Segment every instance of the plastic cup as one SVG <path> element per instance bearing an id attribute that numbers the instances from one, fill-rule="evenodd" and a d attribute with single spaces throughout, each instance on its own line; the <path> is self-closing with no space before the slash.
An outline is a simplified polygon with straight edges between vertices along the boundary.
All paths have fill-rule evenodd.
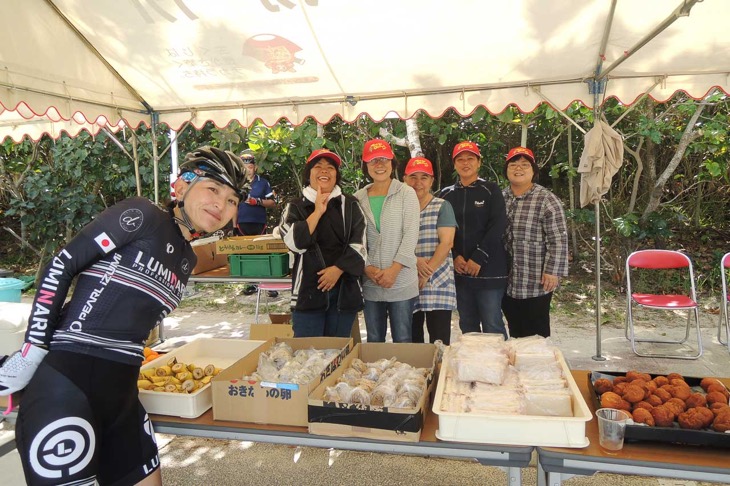
<path id="1" fill-rule="evenodd" d="M 596 411 L 596 415 L 598 420 L 599 436 L 599 440 L 600 446 L 610 453 L 622 450 L 624 441 L 626 422 L 632 418 L 630 414 L 622 410 L 610 408 L 603 408 Z"/>

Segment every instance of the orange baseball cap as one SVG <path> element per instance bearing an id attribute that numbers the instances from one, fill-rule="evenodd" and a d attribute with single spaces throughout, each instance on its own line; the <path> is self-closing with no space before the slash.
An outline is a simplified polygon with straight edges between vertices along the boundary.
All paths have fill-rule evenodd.
<path id="1" fill-rule="evenodd" d="M 523 156 L 531 161 L 533 165 L 535 162 L 535 158 L 533 153 L 530 149 L 523 147 L 515 147 L 510 150 L 506 157 L 506 161 L 508 162 L 514 158 L 519 156 Z"/>
<path id="2" fill-rule="evenodd" d="M 373 139 L 366 142 L 364 146 L 362 159 L 366 163 L 376 158 L 386 158 L 391 160 L 394 159 L 394 154 L 390 145 L 385 141 L 381 139 Z"/>
<path id="3" fill-rule="evenodd" d="M 432 164 L 429 160 L 423 157 L 416 157 L 410 159 L 407 164 L 405 168 L 405 175 L 409 175 L 414 173 L 421 172 L 426 174 L 432 176 L 434 175 L 433 171 Z"/>
<path id="4" fill-rule="evenodd" d="M 307 160 L 307 164 L 308 164 L 318 158 L 325 158 L 331 161 L 339 168 L 341 164 L 341 158 L 335 153 L 325 148 L 314 150 L 310 155 Z"/>
<path id="5" fill-rule="evenodd" d="M 481 154 L 479 149 L 477 145 L 473 142 L 467 141 L 460 142 L 454 147 L 452 155 L 452 160 L 456 158 L 459 154 L 465 151 L 471 152 L 481 159 Z"/>

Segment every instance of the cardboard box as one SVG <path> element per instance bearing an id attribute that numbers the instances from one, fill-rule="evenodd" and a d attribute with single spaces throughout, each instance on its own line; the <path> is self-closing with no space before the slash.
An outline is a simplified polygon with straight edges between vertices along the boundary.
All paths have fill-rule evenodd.
<path id="1" fill-rule="evenodd" d="M 286 253 L 289 251 L 282 239 L 274 237 L 270 235 L 255 235 L 251 236 L 241 236 L 222 239 L 216 242 L 216 254 L 253 254 L 276 253 Z"/>
<path id="2" fill-rule="evenodd" d="M 174 357 L 187 364 L 193 363 L 202 367 L 211 364 L 223 368 L 228 366 L 247 354 L 253 349 L 258 348 L 264 341 L 259 341 L 228 339 L 213 339 L 201 338 L 184 345 L 165 354 L 145 365 L 141 369 L 155 368 L 164 365 Z M 139 399 L 148 413 L 177 416 L 185 418 L 195 418 L 201 415 L 213 405 L 211 385 L 209 384 L 192 393 L 187 394 L 139 390 Z"/>
<path id="3" fill-rule="evenodd" d="M 437 355 L 436 347 L 432 344 L 400 343 L 362 343 L 355 346 L 352 353 L 348 355 L 337 370 L 320 384 L 309 396 L 309 430 L 311 434 L 345 437 L 358 437 L 379 440 L 414 442 L 419 441 L 426 413 L 429 409 L 431 391 L 433 387 Z M 382 358 L 389 359 L 395 356 L 400 361 L 418 368 L 428 368 L 432 370 L 431 374 L 427 379 L 427 386 L 417 406 L 413 408 L 391 408 L 323 401 L 326 388 L 333 386 L 355 358 L 359 358 L 365 362 L 373 362 Z"/>
<path id="4" fill-rule="evenodd" d="M 192 272 L 192 275 L 196 275 L 204 272 L 228 265 L 228 260 L 227 255 L 216 253 L 216 240 L 209 238 L 193 241 L 191 245 L 197 257 L 197 263 Z"/>
<path id="5" fill-rule="evenodd" d="M 278 338 L 270 339 L 234 364 L 217 375 L 211 382 L 213 391 L 213 415 L 215 420 L 222 420 L 298 426 L 306 426 L 308 419 L 307 411 L 309 394 L 324 379 L 335 371 L 352 348 L 352 339 L 346 338 L 313 337 L 315 338 Z M 307 385 L 240 380 L 244 376 L 250 375 L 257 369 L 260 354 L 279 342 L 285 342 L 295 351 L 312 347 L 316 349 L 337 349 L 341 351 L 320 374 L 317 378 Z"/>
<path id="6" fill-rule="evenodd" d="M 294 338 L 294 332 L 291 323 L 285 323 L 281 324 L 252 324 L 250 328 L 250 339 L 259 340 L 267 340 L 273 338 Z"/>
<path id="7" fill-rule="evenodd" d="M 558 361 L 563 369 L 563 374 L 571 392 L 573 416 L 567 417 L 478 413 L 461 413 L 441 411 L 441 405 L 449 364 L 448 354 L 444 357 L 434 399 L 433 411 L 439 418 L 439 426 L 436 435 L 439 440 L 476 443 L 524 446 L 528 445 L 550 447 L 583 448 L 589 445 L 585 432 L 586 423 L 592 419 L 592 415 L 561 353 L 557 352 Z"/>

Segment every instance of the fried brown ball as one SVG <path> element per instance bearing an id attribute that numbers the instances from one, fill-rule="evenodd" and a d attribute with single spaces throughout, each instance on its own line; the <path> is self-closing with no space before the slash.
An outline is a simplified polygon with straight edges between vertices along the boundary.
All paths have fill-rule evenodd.
<path id="1" fill-rule="evenodd" d="M 645 396 L 644 398 L 648 397 L 651 393 L 647 384 L 648 382 L 642 379 L 638 379 L 631 382 L 630 381 L 630 385 L 638 386 L 642 388 L 645 392 Z"/>
<path id="2" fill-rule="evenodd" d="M 668 401 L 668 400 L 672 398 L 672 396 L 670 392 L 663 388 L 659 388 L 654 392 L 654 396 L 655 396 L 659 397 L 662 401 L 664 403 Z"/>
<path id="3" fill-rule="evenodd" d="M 626 389 L 629 385 L 629 383 L 625 381 L 617 384 L 615 382 L 612 391 L 618 394 L 618 395 L 622 395 L 625 393 Z"/>
<path id="4" fill-rule="evenodd" d="M 707 428 L 710 427 L 714 420 L 715 416 L 708 408 L 704 407 L 696 407 L 697 413 L 704 418 L 703 428 Z"/>
<path id="5" fill-rule="evenodd" d="M 653 405 L 647 401 L 641 401 L 635 404 L 634 403 L 633 409 L 634 411 L 640 408 L 647 409 L 645 410 L 650 410 L 655 407 Z"/>
<path id="6" fill-rule="evenodd" d="M 652 394 L 644 401 L 655 407 L 660 405 L 665 402 L 661 399 L 661 398 L 654 394 Z"/>
<path id="7" fill-rule="evenodd" d="M 685 384 L 686 385 L 672 385 L 672 389 L 670 392 L 674 398 L 677 398 L 683 401 L 690 397 L 692 393 L 691 388 Z"/>
<path id="8" fill-rule="evenodd" d="M 645 382 L 646 389 L 651 393 L 652 393 L 658 389 L 658 385 L 653 381 L 647 381 L 649 382 Z"/>
<path id="9" fill-rule="evenodd" d="M 715 384 L 720 385 L 724 387 L 724 386 L 721 381 L 716 378 L 714 378 L 706 377 L 701 380 L 700 385 L 701 386 L 703 390 L 708 391 L 708 387 L 712 384 Z"/>
<path id="10" fill-rule="evenodd" d="M 664 385 L 663 385 L 659 388 L 665 390 L 671 393 L 672 389 L 672 385 L 668 384 Z"/>
<path id="11" fill-rule="evenodd" d="M 645 390 L 639 386 L 631 384 L 627 386 L 625 391 L 622 396 L 623 399 L 631 403 L 637 403 L 643 400 L 645 395 Z"/>
<path id="12" fill-rule="evenodd" d="M 598 394 L 602 394 L 613 390 L 613 383 L 607 379 L 603 378 L 595 381 L 593 385 L 594 389 Z"/>
<path id="13" fill-rule="evenodd" d="M 707 403 L 711 405 L 711 404 L 718 403 L 728 404 L 728 399 L 725 395 L 718 391 L 712 391 L 707 393 L 706 397 Z"/>
<path id="14" fill-rule="evenodd" d="M 618 376 L 614 378 L 613 382 L 614 386 L 618 384 L 623 382 L 627 382 L 629 380 L 624 376 Z"/>
<path id="15" fill-rule="evenodd" d="M 727 399 L 730 395 L 730 393 L 724 385 L 720 384 L 710 384 L 707 389 L 707 393 L 715 392 L 719 392 L 723 394 Z"/>
<path id="16" fill-rule="evenodd" d="M 613 392 L 607 392 L 602 394 L 600 399 L 602 408 L 618 408 L 624 400 L 623 400 L 621 396 Z"/>
<path id="17" fill-rule="evenodd" d="M 717 415 L 714 420 L 712 424 L 713 430 L 720 432 L 725 432 L 730 430 L 730 410 L 728 411 L 724 411 Z"/>
<path id="18" fill-rule="evenodd" d="M 680 381 L 685 381 L 684 377 L 681 375 L 677 373 L 670 373 L 666 375 L 669 381 L 670 385 L 672 381 L 674 379 L 682 380 Z"/>
<path id="19" fill-rule="evenodd" d="M 672 398 L 666 402 L 663 406 L 670 407 L 676 416 L 685 411 L 687 407 L 684 401 L 680 399 L 676 398 Z"/>
<path id="20" fill-rule="evenodd" d="M 687 408 L 702 407 L 706 407 L 707 403 L 706 398 L 703 394 L 699 393 L 692 393 L 685 401 Z"/>
<path id="21" fill-rule="evenodd" d="M 657 386 L 658 387 L 669 384 L 669 379 L 665 376 L 657 376 L 652 380 Z"/>
<path id="22" fill-rule="evenodd" d="M 716 416 L 723 412 L 725 410 L 730 410 L 730 405 L 718 402 L 709 405 L 709 408 L 713 413 Z"/>
<path id="23" fill-rule="evenodd" d="M 650 426 L 655 426 L 655 421 L 650 411 L 646 409 L 642 408 L 637 408 L 633 411 L 632 415 L 634 422 L 638 423 L 642 423 L 646 424 Z"/>
<path id="24" fill-rule="evenodd" d="M 671 409 L 670 409 L 665 405 L 653 408 L 650 412 L 655 422 L 655 426 L 665 427 L 669 427 L 673 424 L 675 416 Z"/>
<path id="25" fill-rule="evenodd" d="M 625 375 L 626 379 L 630 382 L 637 379 L 641 379 L 642 375 L 642 373 L 636 370 L 630 370 L 625 373 Z"/>
<path id="26" fill-rule="evenodd" d="M 669 384 L 675 386 L 690 386 L 682 379 L 675 379 L 677 378 L 669 380 Z"/>
<path id="27" fill-rule="evenodd" d="M 707 427 L 714 419 L 714 414 L 708 409 L 704 407 L 689 408 L 687 411 L 679 414 L 678 419 L 679 426 L 684 429 L 700 430 Z M 710 418 L 707 414 L 713 415 Z"/>

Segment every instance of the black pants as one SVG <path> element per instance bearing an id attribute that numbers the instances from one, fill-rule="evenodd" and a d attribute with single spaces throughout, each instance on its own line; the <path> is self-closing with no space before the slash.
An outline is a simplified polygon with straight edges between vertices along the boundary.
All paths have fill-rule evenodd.
<path id="1" fill-rule="evenodd" d="M 551 293 L 541 296 L 532 298 L 518 299 L 513 298 L 505 294 L 502 301 L 502 309 L 508 325 L 510 337 L 514 338 L 538 335 L 545 337 L 550 337 L 550 305 L 553 293 Z"/>
<path id="2" fill-rule="evenodd" d="M 254 235 L 260 235 L 265 233 L 266 227 L 266 223 L 238 223 L 237 227 L 235 228 L 236 232 L 239 236 Z"/>
<path id="3" fill-rule="evenodd" d="M 421 343 L 425 342 L 424 329 L 424 319 L 428 330 L 430 344 L 434 343 L 437 339 L 442 341 L 446 345 L 450 344 L 452 310 L 434 310 L 432 311 L 420 311 L 413 314 L 412 327 L 412 342 L 417 343 Z"/>

